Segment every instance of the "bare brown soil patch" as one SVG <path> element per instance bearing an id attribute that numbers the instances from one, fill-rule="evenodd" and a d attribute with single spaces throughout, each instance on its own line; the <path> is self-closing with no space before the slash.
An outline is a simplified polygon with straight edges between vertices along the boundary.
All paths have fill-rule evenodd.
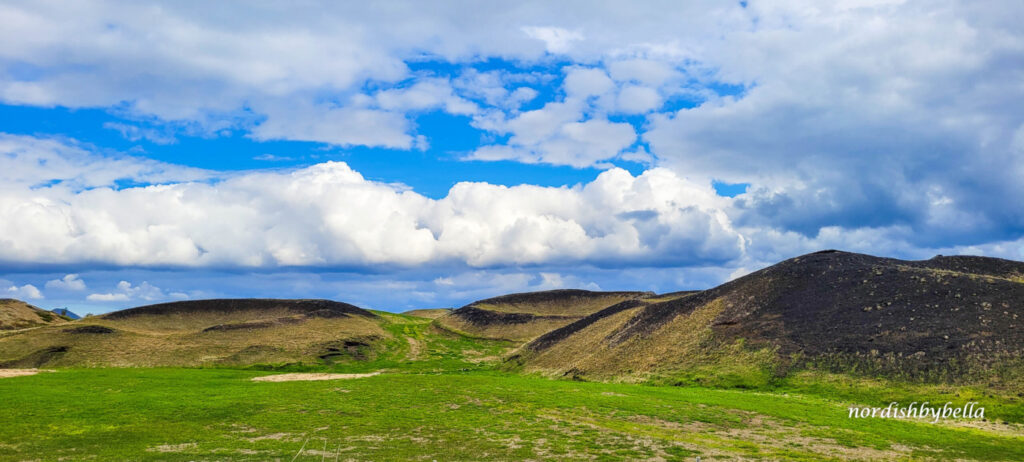
<path id="1" fill-rule="evenodd" d="M 24 376 L 34 375 L 40 372 L 54 372 L 50 370 L 42 370 L 33 368 L 31 369 L 0 369 L 0 378 L 6 378 Z"/>
<path id="2" fill-rule="evenodd" d="M 292 373 L 255 377 L 251 381 L 264 382 L 310 381 L 336 380 L 345 379 L 354 379 L 375 376 L 380 374 L 379 370 L 378 372 L 350 374 L 318 373 Z"/>
<path id="3" fill-rule="evenodd" d="M 279 432 L 250 438 L 242 438 L 250 442 L 254 442 L 266 440 L 286 440 L 291 441 L 300 440 L 302 438 L 296 439 L 295 435 L 288 433 Z"/>
<path id="4" fill-rule="evenodd" d="M 177 453 L 186 451 L 197 447 L 197 443 L 182 443 L 184 444 L 166 445 L 162 445 L 147 449 L 147 451 L 151 452 L 172 453 Z"/>
<path id="5" fill-rule="evenodd" d="M 408 355 L 408 359 L 413 361 L 418 360 L 421 352 L 421 346 L 418 340 L 411 337 L 406 337 L 410 348 Z"/>

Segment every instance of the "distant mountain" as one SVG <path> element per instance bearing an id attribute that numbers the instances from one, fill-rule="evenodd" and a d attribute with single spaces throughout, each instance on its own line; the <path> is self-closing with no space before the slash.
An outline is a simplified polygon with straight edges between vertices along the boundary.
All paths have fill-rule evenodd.
<path id="1" fill-rule="evenodd" d="M 53 312 L 61 316 L 63 316 L 73 320 L 81 319 L 80 316 L 70 311 L 66 308 L 61 308 L 57 309 L 50 310 Z"/>
<path id="2" fill-rule="evenodd" d="M 1024 263 L 985 257 L 937 257 L 924 261 L 906 261 L 835 251 L 824 251 L 791 259 L 706 291 L 663 302 L 640 299 L 623 301 L 537 338 L 519 350 L 510 363 L 525 370 L 553 375 L 634 380 L 700 381 L 708 377 L 728 375 L 764 380 L 794 368 L 812 367 L 836 371 L 931 380 L 951 380 L 998 371 L 1021 380 L 1024 371 Z"/>
<path id="3" fill-rule="evenodd" d="M 0 330 L 11 330 L 65 323 L 66 321 L 52 312 L 39 308 L 19 300 L 13 299 L 0 299 Z"/>

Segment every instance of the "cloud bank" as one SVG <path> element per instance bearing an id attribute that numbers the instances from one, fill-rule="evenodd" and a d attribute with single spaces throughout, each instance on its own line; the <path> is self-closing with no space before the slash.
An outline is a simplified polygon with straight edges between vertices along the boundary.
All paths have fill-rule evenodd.
<path id="1" fill-rule="evenodd" d="M 413 191 L 367 180 L 343 162 L 327 162 L 291 171 L 252 171 L 223 176 L 130 157 L 111 159 L 57 141 L 7 135 L 0 138 L 0 158 L 10 179 L 0 196 L 0 258 L 12 263 L 53 264 L 93 263 L 120 266 L 160 266 L 264 268 L 296 266 L 344 267 L 405 266 L 454 264 L 475 267 L 569 263 L 618 266 L 634 263 L 654 266 L 715 264 L 735 259 L 743 253 L 745 242 L 722 210 L 725 202 L 706 185 L 694 184 L 665 169 L 651 169 L 636 177 L 621 169 L 607 170 L 590 183 L 569 187 L 505 186 L 467 182 L 456 184 L 442 200 L 429 199 Z M 77 161 L 90 167 L 80 170 L 35 168 L 41 164 L 66 165 Z M 157 184 L 120 188 L 118 181 L 149 182 L 174 179 Z M 68 287 L 73 280 L 54 281 Z"/>
<path id="2" fill-rule="evenodd" d="M 1024 207 L 1017 201 L 991 199 L 1024 196 L 1024 87 L 1024 38 L 1016 2 L 845 1 L 824 3 L 795 0 L 783 2 L 647 2 L 623 4 L 564 3 L 555 16 L 548 3 L 420 5 L 338 4 L 279 7 L 251 5 L 239 16 L 230 2 L 196 8 L 188 2 L 157 5 L 111 2 L 70 5 L 40 2 L 0 5 L 6 26 L 0 30 L 0 101 L 20 105 L 111 108 L 161 129 L 109 124 L 128 138 L 169 142 L 175 129 L 215 136 L 223 130 L 237 130 L 256 140 L 306 140 L 336 145 L 425 150 L 431 139 L 417 131 L 416 115 L 433 111 L 465 117 L 495 140 L 464 153 L 467 160 L 610 167 L 615 160 L 628 160 L 669 169 L 699 184 L 713 179 L 753 185 L 733 217 L 735 225 L 775 229 L 812 238 L 829 226 L 843 229 L 909 227 L 918 246 L 980 245 L 1024 235 Z M 474 66 L 492 59 L 508 65 L 483 71 Z"/>

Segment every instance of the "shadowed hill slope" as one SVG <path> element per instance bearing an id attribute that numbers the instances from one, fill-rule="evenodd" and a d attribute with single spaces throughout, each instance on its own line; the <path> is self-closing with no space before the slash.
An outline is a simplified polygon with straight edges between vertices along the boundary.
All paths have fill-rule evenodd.
<path id="1" fill-rule="evenodd" d="M 924 261 L 906 261 L 833 251 L 824 251 L 791 259 L 712 289 L 674 300 L 652 303 L 642 300 L 615 305 L 546 334 L 525 345 L 512 361 L 527 370 L 553 374 L 642 380 L 654 377 L 692 377 L 706 372 L 783 374 L 789 368 L 811 366 L 844 372 L 952 380 L 1001 368 L 1019 374 L 1024 342 L 1024 263 L 983 257 L 938 257 Z"/>
<path id="2" fill-rule="evenodd" d="M 139 316 L 152 315 L 166 315 L 186 313 L 200 314 L 205 313 L 245 314 L 264 311 L 281 310 L 313 317 L 334 317 L 351 314 L 374 317 L 373 313 L 350 304 L 328 300 L 312 299 L 209 299 L 205 300 L 173 302 L 149 305 L 117 311 L 101 316 L 106 319 L 126 319 Z"/>
<path id="3" fill-rule="evenodd" d="M 34 306 L 19 300 L 13 299 L 0 299 L 0 330 L 10 330 L 66 323 L 67 319 L 62 317 L 57 314 Z"/>
<path id="4" fill-rule="evenodd" d="M 624 301 L 654 296 L 652 292 L 597 292 L 567 289 L 505 295 L 474 302 L 438 318 L 436 322 L 444 328 L 483 338 L 527 341 L 552 330 L 564 326 L 608 307 Z"/>
<path id="5" fill-rule="evenodd" d="M 238 327 L 243 327 L 251 324 L 286 323 L 296 324 L 313 319 L 347 318 L 351 317 L 376 318 L 375 314 L 350 304 L 327 300 L 317 300 L 299 299 L 294 300 L 272 299 L 211 299 L 205 300 L 170 302 L 127 309 L 106 314 L 98 317 L 101 321 L 127 327 L 131 326 L 150 331 L 174 331 L 218 328 L 228 330 Z"/>

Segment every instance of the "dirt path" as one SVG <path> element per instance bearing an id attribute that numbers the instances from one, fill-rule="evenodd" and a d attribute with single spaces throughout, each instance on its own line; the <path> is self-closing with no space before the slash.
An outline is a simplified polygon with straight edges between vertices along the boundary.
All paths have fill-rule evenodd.
<path id="1" fill-rule="evenodd" d="M 0 369 L 0 378 L 6 378 L 24 376 L 34 375 L 40 372 L 53 372 L 49 370 L 31 369 Z"/>
<path id="2" fill-rule="evenodd" d="M 421 349 L 420 343 L 415 339 L 411 337 L 406 337 L 409 344 L 410 349 L 408 355 L 408 360 L 418 360 L 420 355 Z"/>
<path id="3" fill-rule="evenodd" d="M 51 327 L 48 325 L 44 325 L 42 326 L 36 326 L 17 329 L 10 329 L 0 330 L 0 338 L 3 338 L 24 333 L 27 332 L 40 329 L 46 327 Z"/>
<path id="4" fill-rule="evenodd" d="M 291 373 L 265 376 L 255 377 L 251 381 L 262 382 L 275 382 L 298 381 L 314 381 L 329 380 L 352 379 L 369 377 L 379 375 L 380 371 L 376 372 L 356 374 L 309 373 Z"/>

